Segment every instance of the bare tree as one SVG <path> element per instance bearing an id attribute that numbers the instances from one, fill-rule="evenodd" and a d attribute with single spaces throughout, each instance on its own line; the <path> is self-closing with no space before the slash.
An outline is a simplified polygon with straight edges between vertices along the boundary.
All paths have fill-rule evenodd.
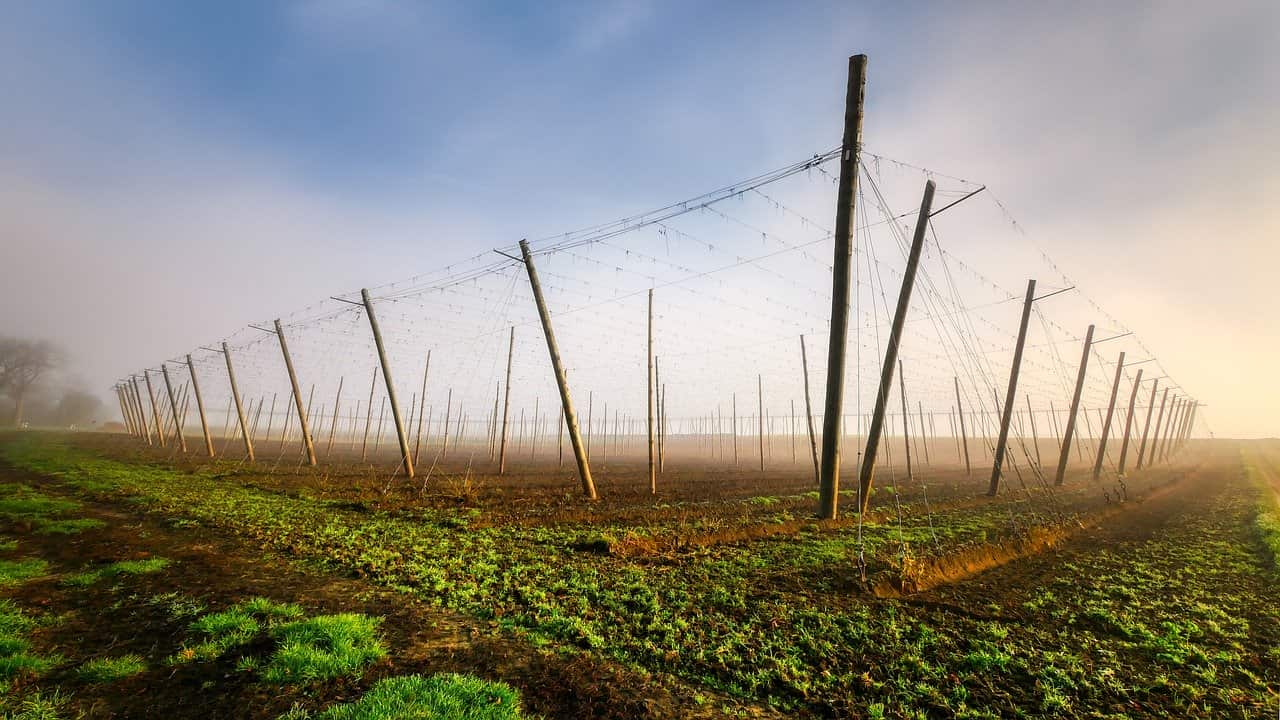
<path id="1" fill-rule="evenodd" d="M 7 395 L 14 403 L 13 425 L 22 424 L 24 403 L 29 390 L 41 377 L 57 366 L 61 358 L 61 353 L 53 344 L 46 341 L 36 341 L 7 337 L 0 337 L 0 394 Z"/>

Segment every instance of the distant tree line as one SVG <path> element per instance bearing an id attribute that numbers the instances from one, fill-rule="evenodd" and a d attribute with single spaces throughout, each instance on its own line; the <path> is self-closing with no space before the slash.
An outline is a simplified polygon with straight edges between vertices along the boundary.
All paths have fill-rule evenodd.
<path id="1" fill-rule="evenodd" d="M 98 423 L 103 412 L 103 404 L 98 397 L 58 377 L 64 365 L 65 355 L 56 345 L 47 341 L 0 336 L 0 424 L 68 427 L 92 425 Z"/>

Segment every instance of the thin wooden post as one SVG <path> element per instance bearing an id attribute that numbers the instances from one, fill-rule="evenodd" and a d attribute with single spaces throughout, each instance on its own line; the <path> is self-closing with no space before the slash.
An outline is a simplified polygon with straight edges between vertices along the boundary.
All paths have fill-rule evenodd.
<path id="1" fill-rule="evenodd" d="M 964 407 L 962 402 L 958 380 L 958 376 L 953 376 L 953 382 L 957 405 L 957 409 L 956 413 L 958 417 L 959 427 L 959 434 L 960 444 L 963 451 L 963 457 L 965 465 L 966 475 L 971 475 L 971 465 L 964 414 Z"/>
<path id="2" fill-rule="evenodd" d="M 796 439 L 796 416 L 794 399 L 792 398 L 790 402 L 791 411 L 790 416 L 790 446 L 793 466 L 797 462 Z"/>
<path id="3" fill-rule="evenodd" d="M 904 446 L 906 461 L 907 480 L 913 479 L 909 418 L 908 408 L 905 389 L 905 377 L 901 358 L 898 362 L 900 395 L 901 397 L 903 428 L 904 430 Z"/>
<path id="4" fill-rule="evenodd" d="M 431 357 L 431 350 L 428 350 L 423 375 L 417 421 L 415 434 L 414 459 L 415 467 L 419 462 L 420 453 L 422 442 L 424 411 L 426 404 L 426 393 L 428 376 Z"/>
<path id="5" fill-rule="evenodd" d="M 177 403 L 171 383 L 166 364 L 162 362 L 161 367 L 171 408 L 175 431 L 181 452 L 185 453 L 188 451 L 179 414 Z"/>
<path id="6" fill-rule="evenodd" d="M 1033 410 L 1030 401 L 1029 394 L 1025 396 L 1032 433 L 1033 446 L 1036 456 L 1036 463 L 1037 467 L 1042 467 L 1042 461 L 1038 438 L 1038 431 Z"/>
<path id="7" fill-rule="evenodd" d="M 1162 433 L 1161 442 L 1158 447 L 1160 460 L 1166 459 L 1168 455 L 1168 449 L 1171 442 L 1172 434 L 1172 428 L 1175 423 L 1175 419 L 1180 412 L 1182 400 L 1179 396 L 1175 395 L 1173 399 L 1173 403 L 1165 423 L 1164 432 Z"/>
<path id="8" fill-rule="evenodd" d="M 654 397 L 655 387 L 655 362 L 653 346 L 653 289 L 649 289 L 648 294 L 647 354 L 646 364 L 647 368 L 647 434 L 648 456 L 648 471 L 651 494 L 656 494 L 657 488 L 655 458 L 655 401 Z"/>
<path id="9" fill-rule="evenodd" d="M 440 459 L 442 462 L 447 454 L 450 438 L 449 430 L 451 417 L 452 405 L 452 389 L 450 386 L 447 395 L 446 411 L 441 439 Z"/>
<path id="10" fill-rule="evenodd" d="M 524 261 L 538 310 L 560 395 L 565 419 L 578 468 L 584 494 L 589 500 L 596 500 L 598 496 L 590 471 L 589 463 L 582 444 L 568 386 L 550 319 L 527 241 L 521 240 L 520 245 Z"/>
<path id="11" fill-rule="evenodd" d="M 758 373 L 758 409 L 759 431 L 760 471 L 763 472 L 765 468 L 765 425 L 763 405 L 762 375 Z"/>
<path id="12" fill-rule="evenodd" d="M 929 179 L 926 183 L 894 317 L 887 346 L 875 407 L 870 426 L 860 474 L 859 496 L 860 512 L 865 512 L 868 506 L 874 477 L 876 457 L 885 420 L 885 414 L 890 392 L 902 334 L 921 254 L 935 190 L 935 182 Z M 824 507 L 823 517 L 835 518 L 835 497 Z M 824 452 L 824 490 L 827 483 Z M 844 370 L 841 362 L 841 375 Z"/>
<path id="13" fill-rule="evenodd" d="M 1127 453 L 1136 405 L 1136 400 L 1140 385 L 1142 381 L 1143 370 L 1139 369 L 1132 388 L 1126 419 L 1121 451 L 1117 471 L 1119 475 L 1124 475 L 1126 462 Z"/>
<path id="14" fill-rule="evenodd" d="M 925 417 L 923 411 L 922 402 L 918 401 L 918 416 L 920 424 L 920 430 L 921 440 L 920 445 L 923 449 L 926 465 L 930 465 L 928 435 L 926 430 Z"/>
<path id="15" fill-rule="evenodd" d="M 215 456 L 212 439 L 208 426 L 205 410 L 193 362 L 190 354 L 186 354 L 186 361 L 191 379 L 193 395 L 195 395 L 199 417 L 201 422 L 202 431 L 208 455 L 211 459 Z"/>
<path id="16" fill-rule="evenodd" d="M 658 469 L 660 474 L 665 472 L 665 460 L 668 441 L 667 432 L 667 412 L 665 383 L 659 385 L 659 401 L 658 424 L 658 432 L 660 440 L 659 446 Z"/>
<path id="17" fill-rule="evenodd" d="M 732 428 L 733 440 L 734 462 L 735 469 L 738 464 L 738 417 L 736 409 L 736 392 L 732 394 Z"/>
<path id="18" fill-rule="evenodd" d="M 142 437 L 144 437 L 148 446 L 153 445 L 150 427 L 145 411 L 141 402 L 141 398 L 136 375 L 131 375 L 129 379 L 129 384 L 132 389 L 134 406 L 138 416 Z"/>
<path id="19" fill-rule="evenodd" d="M 385 395 L 380 401 L 380 407 L 378 417 L 378 421 L 375 432 L 375 438 L 373 450 L 374 462 L 376 462 L 383 434 L 387 398 Z"/>
<path id="20" fill-rule="evenodd" d="M 361 462 L 367 461 L 367 450 L 369 434 L 372 426 L 372 401 L 376 387 L 376 383 L 378 375 L 378 368 L 376 365 L 371 380 L 368 402 L 366 404 L 366 421 L 362 443 Z"/>
<path id="21" fill-rule="evenodd" d="M 809 375 L 807 364 L 807 355 L 803 333 L 800 337 L 800 343 L 802 355 L 802 367 L 804 383 L 804 394 L 807 426 L 813 461 L 816 485 L 820 485 L 821 479 L 819 457 L 810 396 Z"/>
<path id="22" fill-rule="evenodd" d="M 344 382 L 344 376 L 340 376 L 340 381 L 337 389 L 331 422 L 327 441 L 325 457 L 327 462 L 332 450 L 335 439 L 337 426 L 339 415 L 340 403 Z"/>
<path id="23" fill-rule="evenodd" d="M 854 210 L 862 143 L 862 125 L 867 59 L 864 54 L 850 57 L 848 74 L 834 237 L 835 246 L 832 273 L 833 289 L 830 322 L 826 394 L 824 410 L 820 471 L 818 516 L 824 519 L 835 519 L 838 514 L 840 459 L 845 363 L 847 345 Z"/>
<path id="24" fill-rule="evenodd" d="M 1103 421 L 1093 473 L 1094 480 L 1098 479 L 1101 473 L 1110 427 L 1114 414 L 1118 391 L 1124 365 L 1125 353 L 1121 352 L 1118 359 L 1107 411 Z"/>
<path id="25" fill-rule="evenodd" d="M 1143 466 L 1148 444 L 1149 432 L 1151 428 L 1151 423 L 1155 407 L 1155 401 L 1160 377 L 1153 380 L 1144 427 L 1139 447 L 1139 452 L 1136 467 L 1137 470 L 1141 470 Z"/>
<path id="26" fill-rule="evenodd" d="M 167 447 L 167 441 L 161 424 L 160 415 L 148 369 L 144 369 L 144 378 L 146 382 L 152 413 L 152 419 L 154 423 L 158 443 L 162 448 Z"/>
<path id="27" fill-rule="evenodd" d="M 286 339 L 279 319 L 275 319 L 275 326 L 276 333 L 284 358 L 300 420 L 300 427 L 309 465 L 313 467 L 317 466 L 317 461 L 311 436 L 302 404 L 302 399 L 299 392 L 296 372 L 288 348 Z"/>
<path id="28" fill-rule="evenodd" d="M 512 369 L 514 346 L 514 326 L 511 326 L 509 333 L 509 348 L 504 397 L 500 434 L 499 459 L 499 475 L 505 474 L 506 449 L 508 440 L 508 424 Z"/>
<path id="29" fill-rule="evenodd" d="M 1036 281 L 1032 278 L 1028 283 L 1012 363 L 1006 397 L 1003 407 L 997 441 L 993 461 L 993 468 L 987 495 L 994 497 L 998 492 L 1002 466 L 1007 446 L 1009 425 L 1016 399 L 1016 392 L 1021 363 L 1035 291 Z"/>
<path id="30" fill-rule="evenodd" d="M 1079 409 L 1080 400 L 1087 371 L 1088 362 L 1095 326 L 1091 324 L 1088 328 L 1083 346 L 1082 355 L 1078 370 L 1077 379 L 1063 437 L 1063 443 L 1056 474 L 1055 485 L 1063 485 L 1067 464 L 1069 459 L 1071 442 L 1075 428 L 1076 416 Z"/>

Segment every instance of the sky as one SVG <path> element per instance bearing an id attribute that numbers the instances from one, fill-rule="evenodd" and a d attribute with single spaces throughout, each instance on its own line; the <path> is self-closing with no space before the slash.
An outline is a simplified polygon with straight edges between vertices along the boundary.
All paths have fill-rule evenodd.
<path id="1" fill-rule="evenodd" d="M 428 271 L 525 237 L 541 237 L 663 205 L 839 145 L 848 55 L 870 56 L 864 141 L 870 151 L 987 184 L 1040 247 L 1098 303 L 1136 332 L 1186 390 L 1208 404 L 1204 414 L 1218 436 L 1280 436 L 1280 386 L 1271 375 L 1280 352 L 1280 300 L 1273 288 L 1280 257 L 1280 156 L 1280 6 L 1273 2 L 1163 3 L 745 3 L 739 2 L 427 3 L 363 0 L 192 3 L 128 0 L 101 2 L 0 2 L 0 293 L 0 334 L 50 338 L 66 347 L 83 382 L 103 390 L 128 373 L 331 295 Z"/>

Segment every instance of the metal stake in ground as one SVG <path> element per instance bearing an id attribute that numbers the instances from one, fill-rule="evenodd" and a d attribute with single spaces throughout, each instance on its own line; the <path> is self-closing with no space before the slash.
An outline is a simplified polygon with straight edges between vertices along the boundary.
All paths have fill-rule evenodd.
<path id="1" fill-rule="evenodd" d="M 993 468 L 987 495 L 994 497 L 998 492 L 1002 466 L 1006 450 L 1009 426 L 1015 402 L 1019 373 L 1034 296 L 1036 282 L 1033 278 L 1028 283 L 1010 374 L 1006 398 L 1001 416 L 1001 422 L 993 462 Z"/>
<path id="2" fill-rule="evenodd" d="M 1075 423 L 1080 401 L 1084 381 L 1086 377 L 1088 362 L 1095 326 L 1091 324 L 1088 328 L 1083 346 L 1082 355 L 1078 370 L 1078 374 L 1071 405 L 1067 419 L 1063 438 L 1063 442 L 1056 474 L 1055 485 L 1063 485 L 1067 464 L 1069 459 L 1071 443 L 1075 428 Z"/>
<path id="3" fill-rule="evenodd" d="M 935 190 L 935 183 L 931 179 L 926 183 L 894 317 L 890 332 L 874 411 L 869 429 L 860 475 L 860 512 L 866 511 L 873 482 L 876 458 L 885 420 L 885 414 L 906 316 L 909 306 Z M 833 500 L 831 507 L 833 519 L 835 509 Z M 826 478 L 824 465 L 824 487 Z"/>
<path id="4" fill-rule="evenodd" d="M 196 399 L 198 412 L 201 423 L 203 435 L 208 455 L 211 459 L 215 455 L 212 441 L 207 422 L 205 410 L 193 362 L 190 354 L 186 354 L 186 361 L 191 379 L 193 393 Z"/>
<path id="5" fill-rule="evenodd" d="M 849 64 L 834 238 L 835 245 L 832 272 L 833 291 L 831 308 L 826 397 L 823 425 L 818 514 L 820 518 L 835 519 L 838 514 L 841 428 L 848 324 L 854 210 L 862 141 L 862 125 L 867 59 L 865 55 L 855 55 L 849 59 Z"/>
<path id="6" fill-rule="evenodd" d="M 292 392 L 299 418 L 300 428 L 309 466 L 316 467 L 317 461 L 311 435 L 305 414 L 302 398 L 300 394 L 295 370 L 280 320 L 276 318 L 274 322 L 275 330 L 281 349 L 292 388 Z"/>
<path id="7" fill-rule="evenodd" d="M 550 318 L 542 293 L 540 284 L 526 240 L 521 240 L 520 246 L 546 340 L 561 401 L 564 416 L 578 468 L 584 494 L 590 501 L 598 498 L 596 490 L 582 443 L 570 394 Z"/>
<path id="8" fill-rule="evenodd" d="M 414 478 L 414 469 L 413 458 L 410 452 L 407 435 L 398 404 L 391 372 L 382 337 L 372 302 L 367 289 L 361 289 L 361 296 L 375 342 L 393 418 L 401 453 L 405 476 L 409 478 Z"/>

